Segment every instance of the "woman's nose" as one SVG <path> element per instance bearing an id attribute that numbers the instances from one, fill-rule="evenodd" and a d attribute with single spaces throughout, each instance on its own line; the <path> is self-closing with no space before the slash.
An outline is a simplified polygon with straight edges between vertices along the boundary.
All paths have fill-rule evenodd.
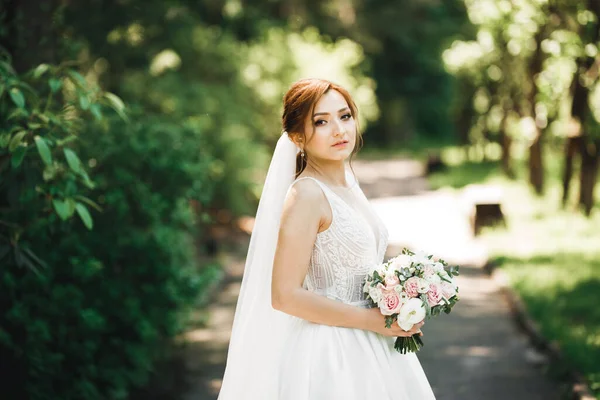
<path id="1" fill-rule="evenodd" d="M 338 135 L 343 134 L 345 134 L 345 128 L 342 121 L 340 119 L 336 119 L 335 122 L 334 130 L 334 134 Z"/>

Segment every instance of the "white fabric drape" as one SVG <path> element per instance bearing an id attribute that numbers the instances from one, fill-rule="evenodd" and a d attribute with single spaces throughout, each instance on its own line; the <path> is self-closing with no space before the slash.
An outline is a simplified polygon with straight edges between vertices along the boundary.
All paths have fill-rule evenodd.
<path id="1" fill-rule="evenodd" d="M 278 367 L 283 342 L 293 321 L 293 317 L 273 309 L 271 305 L 271 292 L 272 270 L 283 204 L 289 188 L 295 177 L 296 156 L 299 150 L 284 131 L 278 141 L 269 168 L 257 212 L 246 261 L 244 273 L 234 319 L 225 372 L 218 400 L 234 400 L 247 399 L 276 400 L 278 387 Z"/>

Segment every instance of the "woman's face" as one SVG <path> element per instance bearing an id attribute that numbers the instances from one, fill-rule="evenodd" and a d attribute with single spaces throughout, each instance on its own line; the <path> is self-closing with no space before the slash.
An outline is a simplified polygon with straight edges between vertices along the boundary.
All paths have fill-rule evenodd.
<path id="1" fill-rule="evenodd" d="M 319 100 L 314 107 L 313 114 L 307 117 L 305 123 L 305 132 L 306 142 L 301 145 L 309 160 L 335 161 L 344 160 L 350 156 L 355 146 L 356 138 L 356 124 L 349 107 L 344 97 L 337 90 L 328 90 Z"/>

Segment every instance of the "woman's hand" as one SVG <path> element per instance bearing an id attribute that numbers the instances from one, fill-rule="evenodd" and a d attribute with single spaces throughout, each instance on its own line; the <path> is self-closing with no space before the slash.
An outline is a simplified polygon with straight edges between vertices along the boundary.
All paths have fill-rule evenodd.
<path id="1" fill-rule="evenodd" d="M 385 317 L 378 308 L 372 308 L 367 310 L 367 318 L 366 329 L 389 337 L 409 337 L 415 334 L 419 334 L 423 337 L 423 333 L 419 330 L 424 324 L 424 320 L 416 324 L 408 331 L 403 330 L 397 323 L 393 323 L 390 328 L 386 328 Z"/>

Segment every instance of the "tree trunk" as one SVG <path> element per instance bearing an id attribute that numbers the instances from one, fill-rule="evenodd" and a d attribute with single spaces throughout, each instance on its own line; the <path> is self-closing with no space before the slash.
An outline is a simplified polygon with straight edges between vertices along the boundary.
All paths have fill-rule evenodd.
<path id="1" fill-rule="evenodd" d="M 529 148 L 529 180 L 535 191 L 539 195 L 543 194 L 544 184 L 544 177 L 542 137 L 544 131 L 539 128 L 535 107 L 538 90 L 536 83 L 536 79 L 542 68 L 543 60 L 543 55 L 541 49 L 541 44 L 544 34 L 544 28 L 541 27 L 535 37 L 536 49 L 531 59 L 529 67 L 529 76 L 530 80 L 529 85 L 528 101 L 530 109 L 529 111 L 531 116 L 534 120 L 536 125 L 534 139 Z"/>
<path id="2" fill-rule="evenodd" d="M 543 194 L 544 183 L 543 154 L 541 131 L 538 127 L 538 133 L 536 138 L 529 148 L 529 176 L 530 182 L 534 188 L 536 193 L 539 195 Z"/>
<path id="3" fill-rule="evenodd" d="M 580 194 L 579 203 L 587 216 L 589 216 L 594 205 L 594 192 L 597 179 L 600 156 L 600 140 L 597 139 L 593 141 L 587 141 L 583 140 L 580 146 L 581 162 L 580 185 Z"/>
<path id="4" fill-rule="evenodd" d="M 565 147 L 565 161 L 563 173 L 563 189 L 562 204 L 565 208 L 568 199 L 570 187 L 571 179 L 572 181 L 574 159 L 576 155 L 579 151 L 581 139 L 580 135 L 573 137 L 568 137 Z"/>
<path id="5" fill-rule="evenodd" d="M 460 145 L 465 146 L 469 145 L 470 143 L 469 133 L 472 126 L 475 113 L 471 105 L 473 98 L 472 94 L 473 90 L 469 90 L 468 94 L 462 94 L 467 97 L 467 99 L 461 108 L 457 118 L 456 124 L 459 143 Z M 468 85 L 463 85 L 463 88 L 467 86 Z"/>
<path id="6" fill-rule="evenodd" d="M 598 169 L 600 139 L 592 139 L 583 135 L 579 148 L 581 157 L 580 185 L 579 204 L 583 209 L 586 215 L 589 216 L 594 205 L 594 192 Z M 590 89 L 582 86 L 577 76 L 576 79 L 576 88 L 573 101 L 573 115 L 577 117 L 582 127 L 582 131 L 585 135 L 585 122 L 594 117 L 585 118 L 591 115 L 588 96 Z M 596 0 L 588 0 L 588 7 L 595 15 L 597 20 L 600 16 L 600 3 Z M 594 60 L 589 56 L 583 62 L 584 68 L 579 68 L 579 73 L 588 73 L 593 66 Z M 596 43 L 600 37 L 599 26 L 595 24 L 589 39 L 591 43 Z"/>
<path id="7" fill-rule="evenodd" d="M 509 110 L 505 109 L 500 128 L 500 142 L 502 150 L 501 162 L 502 164 L 502 169 L 504 173 L 508 178 L 513 179 L 515 178 L 515 174 L 511 162 L 511 158 L 512 138 L 507 133 L 507 119 L 508 111 Z"/>

